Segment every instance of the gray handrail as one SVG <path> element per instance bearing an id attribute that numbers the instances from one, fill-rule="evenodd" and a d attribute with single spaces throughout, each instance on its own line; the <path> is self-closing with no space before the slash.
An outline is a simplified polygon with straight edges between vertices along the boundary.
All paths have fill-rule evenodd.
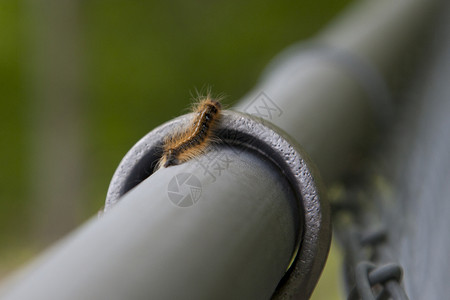
<path id="1" fill-rule="evenodd" d="M 305 191 L 300 198 L 285 165 L 270 159 L 268 149 L 258 149 L 258 143 L 251 150 L 239 153 L 226 171 L 219 174 L 198 166 L 207 165 L 211 160 L 205 155 L 181 165 L 162 170 L 145 179 L 141 174 L 152 174 L 151 156 L 144 157 L 139 166 L 120 165 L 114 179 L 127 167 L 132 169 L 129 174 L 139 175 L 134 185 L 127 181 L 127 188 L 108 195 L 124 196 L 107 202 L 108 211 L 99 220 L 93 219 L 52 248 L 17 274 L 4 282 L 0 290 L 0 299 L 148 299 L 153 297 L 159 299 L 187 298 L 206 299 L 219 298 L 262 299 L 271 297 L 294 255 L 307 256 L 307 270 L 293 268 L 273 296 L 278 299 L 309 298 L 324 263 L 329 242 L 326 208 L 315 185 L 319 179 L 311 176 L 309 163 L 299 175 L 314 179 L 304 186 L 314 186 L 313 198 L 307 199 Z M 418 36 L 416 29 L 422 27 L 433 14 L 437 1 L 363 1 L 315 39 L 303 47 L 290 49 L 276 60 L 260 84 L 234 108 L 252 115 L 256 114 L 278 126 L 303 145 L 318 167 L 327 183 L 338 179 L 352 166 L 352 160 L 369 138 L 377 119 L 383 120 L 389 113 L 389 77 L 406 50 Z M 170 201 L 169 191 L 182 194 L 178 189 L 187 177 L 194 178 L 189 187 L 202 191 L 202 200 L 192 201 L 192 207 L 178 207 Z M 316 210 L 303 207 L 305 215 L 299 215 L 293 203 L 312 206 Z M 230 149 L 218 148 L 213 154 L 233 154 Z M 303 231 L 303 240 L 298 250 L 298 233 Z M 311 280 L 307 282 L 302 272 L 312 272 Z M 297 158 L 300 164 L 309 159 L 303 154 Z M 303 293 L 295 289 L 296 283 L 305 287 Z M 307 230 L 309 222 L 318 225 L 316 229 Z M 266 137 L 262 136 L 246 136 L 259 141 Z M 235 150 L 239 142 L 238 138 L 231 148 Z M 318 244 L 307 245 L 316 239 Z M 301 197 L 308 203 L 298 202 Z M 283 133 L 274 129 L 275 135 Z"/>

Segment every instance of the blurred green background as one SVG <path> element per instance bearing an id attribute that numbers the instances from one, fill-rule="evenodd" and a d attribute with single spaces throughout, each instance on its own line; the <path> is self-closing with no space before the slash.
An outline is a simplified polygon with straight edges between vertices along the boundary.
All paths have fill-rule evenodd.
<path id="1" fill-rule="evenodd" d="M 189 105 L 195 90 L 210 86 L 214 92 L 227 94 L 225 102 L 230 105 L 248 91 L 257 81 L 260 74 L 271 58 L 290 44 L 312 36 L 351 1 L 347 0 L 287 1 L 271 1 L 265 0 L 233 1 L 118 1 L 0 0 L 0 165 L 0 278 L 17 266 L 95 214 L 102 207 L 110 179 L 120 160 L 136 141 L 156 126 L 184 112 Z M 336 293 L 338 256 L 333 254 L 329 263 L 331 270 L 317 299 L 332 299 Z"/>

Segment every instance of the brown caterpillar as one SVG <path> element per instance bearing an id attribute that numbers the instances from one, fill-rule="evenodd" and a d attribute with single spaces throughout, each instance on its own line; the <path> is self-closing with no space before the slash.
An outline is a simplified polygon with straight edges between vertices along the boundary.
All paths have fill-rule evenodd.
<path id="1" fill-rule="evenodd" d="M 203 153 L 212 140 L 212 132 L 215 128 L 219 119 L 220 119 L 222 106 L 218 100 L 210 99 L 212 98 L 208 95 L 200 101 L 194 110 L 195 116 L 188 128 L 165 139 L 163 147 L 163 154 L 158 164 L 157 168 L 166 167 L 183 163 Z"/>

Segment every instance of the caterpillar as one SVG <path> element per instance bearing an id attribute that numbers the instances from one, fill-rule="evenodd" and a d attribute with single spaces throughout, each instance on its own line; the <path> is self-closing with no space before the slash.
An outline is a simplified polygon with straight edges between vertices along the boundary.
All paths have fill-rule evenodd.
<path id="1" fill-rule="evenodd" d="M 218 120 L 220 119 L 222 106 L 220 102 L 207 95 L 207 96 L 200 100 L 194 110 L 195 116 L 193 120 L 185 130 L 174 134 L 164 140 L 162 156 L 156 168 L 167 167 L 183 163 L 203 153 L 211 142 L 213 138 L 213 132 L 217 125 Z"/>

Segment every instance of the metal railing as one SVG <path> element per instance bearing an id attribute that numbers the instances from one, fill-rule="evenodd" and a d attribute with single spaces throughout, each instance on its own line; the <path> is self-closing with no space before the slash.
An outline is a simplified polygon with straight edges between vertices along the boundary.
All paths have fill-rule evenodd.
<path id="1" fill-rule="evenodd" d="M 184 116 L 154 130 L 131 149 L 116 171 L 109 191 L 104 216 L 91 220 L 4 283 L 0 290 L 0 299 L 268 299 L 307 299 L 312 292 L 325 262 L 330 240 L 330 218 L 321 188 L 321 184 L 308 157 L 316 164 L 325 182 L 330 183 L 340 179 L 352 168 L 354 160 L 377 131 L 375 123 L 384 123 L 392 114 L 391 76 L 395 73 L 405 53 L 417 40 L 429 21 L 435 14 L 438 1 L 383 1 L 360 2 L 315 38 L 307 43 L 292 47 L 275 59 L 258 86 L 234 107 L 238 112 L 225 113 L 220 135 L 224 142 L 206 154 L 188 162 L 153 173 L 154 165 L 163 136 L 189 120 L 190 116 Z M 307 155 L 296 142 L 305 148 Z"/>

